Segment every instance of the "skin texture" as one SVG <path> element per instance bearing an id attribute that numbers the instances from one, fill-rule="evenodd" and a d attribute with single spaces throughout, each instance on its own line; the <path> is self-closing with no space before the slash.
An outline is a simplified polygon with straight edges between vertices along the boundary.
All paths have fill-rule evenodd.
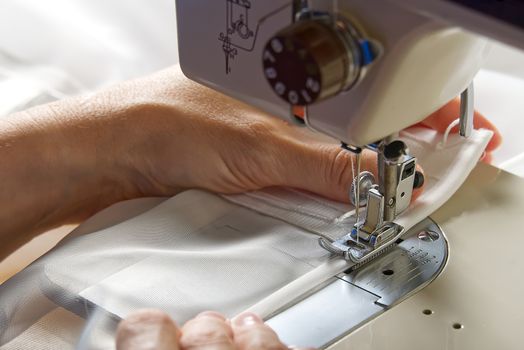
<path id="1" fill-rule="evenodd" d="M 121 84 L 93 94 L 64 100 L 38 107 L 0 119 L 0 177 L 3 183 L 0 189 L 0 203 L 4 203 L 0 215 L 0 260 L 38 234 L 56 226 L 80 221 L 117 201 L 144 196 L 171 196 L 191 187 L 222 193 L 237 193 L 272 186 L 288 186 L 313 192 L 338 201 L 347 201 L 352 172 L 353 155 L 326 138 L 272 117 L 261 111 L 190 81 L 184 77 L 177 66 L 150 76 Z M 131 317 L 121 325 L 118 335 L 118 349 L 284 349 L 272 331 L 253 315 L 231 322 L 214 313 L 202 314 L 179 329 L 165 314 L 150 310 Z M 420 125 L 442 131 L 458 116 L 459 104 L 454 100 L 428 117 Z M 475 125 L 495 130 L 495 135 L 487 148 L 485 160 L 489 160 L 492 152 L 502 141 L 495 127 L 477 112 Z M 376 156 L 367 151 L 363 156 L 362 169 L 376 172 Z"/>
<path id="2" fill-rule="evenodd" d="M 120 323 L 117 332 L 117 350 L 146 350 L 150 349 L 169 350 L 285 350 L 290 349 L 281 342 L 275 332 L 265 324 L 257 315 L 250 313 L 243 314 L 230 321 L 217 312 L 205 312 L 200 314 L 180 328 L 165 314 L 157 310 L 141 310 Z M 311 348 L 293 348 L 299 350 L 311 350 Z M 148 325 L 140 328 L 142 324 Z"/>

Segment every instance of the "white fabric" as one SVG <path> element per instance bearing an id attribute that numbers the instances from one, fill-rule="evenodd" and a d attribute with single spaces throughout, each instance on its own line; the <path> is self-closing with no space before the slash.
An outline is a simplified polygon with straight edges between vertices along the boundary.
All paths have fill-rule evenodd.
<path id="1" fill-rule="evenodd" d="M 175 3 L 171 0 L 107 0 L 2 0 L 0 4 L 0 116 L 65 97 L 88 92 L 125 80 L 142 76 L 178 63 Z"/>
<path id="2" fill-rule="evenodd" d="M 232 316 L 243 308 L 276 290 L 320 264 L 328 254 L 317 246 L 315 238 L 300 229 L 227 203 L 215 195 L 198 191 L 190 191 L 164 202 L 148 212 L 121 224 L 103 230 L 98 234 L 110 236 L 110 240 L 116 240 L 115 235 L 136 235 L 140 232 L 155 240 L 154 246 L 135 244 L 143 250 L 143 258 L 110 275 L 97 284 L 82 291 L 80 295 L 123 318 L 132 311 L 145 306 L 157 307 L 169 312 L 177 321 L 182 322 L 204 310 L 213 309 Z M 53 275 L 47 274 L 53 281 L 55 275 L 61 276 L 64 272 L 57 266 L 53 266 Z M 153 232 L 152 227 L 159 225 Z"/>
<path id="3" fill-rule="evenodd" d="M 0 50 L 27 67 L 44 66 L 60 71 L 74 81 L 83 89 L 91 90 L 126 79 L 134 78 L 177 63 L 178 57 L 175 4 L 173 0 L 74 0 L 1 0 L 0 5 Z"/>
<path id="4" fill-rule="evenodd" d="M 280 219 L 293 225 L 304 228 L 318 235 L 326 238 L 330 240 L 334 240 L 348 233 L 348 223 L 346 220 L 342 221 L 336 220 L 354 208 L 351 205 L 332 201 L 313 194 L 300 191 L 289 188 L 270 188 L 243 194 L 223 196 L 224 198 L 257 211 Z"/>
<path id="5" fill-rule="evenodd" d="M 470 138 L 465 140 L 456 135 L 450 135 L 445 146 L 441 146 L 442 136 L 431 130 L 420 128 L 403 132 L 402 138 L 407 142 L 426 172 L 426 186 L 424 194 L 396 221 L 408 229 L 440 207 L 458 189 L 481 156 L 492 134 L 486 130 L 476 130 Z M 302 229 L 331 239 L 335 239 L 348 232 L 348 222 L 340 223 L 336 219 L 352 208 L 348 205 L 330 201 L 311 194 L 290 189 L 273 188 L 241 195 L 225 196 L 231 201 L 248 207 L 266 215 L 273 216 Z M 317 284 L 321 283 L 349 267 L 349 263 L 339 259 L 327 260 L 324 264 L 314 269 L 300 271 L 300 277 L 268 297 L 258 302 L 248 309 L 265 317 Z M 139 296 L 142 279 L 136 276 L 147 276 L 142 262 L 141 268 L 134 266 L 127 271 L 121 272 L 98 285 L 81 293 L 92 301 L 99 303 L 103 302 L 99 294 L 109 290 L 120 290 L 119 294 L 125 294 L 125 289 L 134 289 Z M 119 315 L 123 315 L 140 305 L 119 299 L 112 302 L 108 309 Z M 148 276 L 149 280 L 157 284 L 167 273 L 158 270 L 155 277 Z M 250 230 L 259 231 L 260 227 L 250 218 Z M 235 256 L 235 247 L 231 246 L 227 248 L 226 256 Z M 255 282 L 242 292 L 249 294 L 248 290 L 260 288 Z M 147 261 L 146 267 L 159 266 L 159 261 Z M 139 297 L 141 305 L 148 305 L 152 300 Z M 172 302 L 175 314 L 180 306 Z M 317 248 L 316 244 L 310 253 L 314 254 Z M 231 218 L 232 222 L 245 219 Z M 220 294 L 223 284 L 216 292 Z M 155 306 L 163 303 L 155 302 Z"/>
<path id="6" fill-rule="evenodd" d="M 425 172 L 425 192 L 395 221 L 407 230 L 432 213 L 446 202 L 459 188 L 473 169 L 483 152 L 492 135 L 492 131 L 484 130 L 475 130 L 469 139 L 464 139 L 456 134 L 450 135 L 445 146 L 441 144 L 443 136 L 432 130 L 421 128 L 413 128 L 402 133 L 401 138 L 409 145 L 411 153 L 417 157 Z M 309 215 L 306 215 L 306 220 L 298 219 L 296 212 L 302 208 L 306 207 L 306 213 L 319 207 L 319 201 L 310 201 L 305 203 L 296 197 L 296 191 L 291 191 L 289 195 L 281 192 L 277 201 L 273 199 L 273 189 L 258 191 L 257 196 L 264 199 L 264 203 L 260 205 L 252 201 L 253 195 L 247 195 L 227 196 L 230 200 L 266 214 L 273 215 L 293 224 L 315 232 L 317 228 L 315 224 L 311 225 Z M 338 260 L 332 260 L 294 281 L 278 292 L 253 306 L 249 310 L 264 316 L 270 315 L 274 311 L 287 304 L 305 292 L 313 285 L 317 285 L 350 267 L 351 263 Z M 329 217 L 323 217 L 322 221 L 335 223 L 341 212 L 339 212 Z M 274 200 L 276 204 L 273 209 L 269 209 L 268 202 Z M 282 203 L 287 201 L 287 206 Z"/>
<path id="7" fill-rule="evenodd" d="M 8 57 L 4 56 L 0 51 L 0 117 L 17 111 L 26 109 L 33 106 L 49 102 L 65 97 L 61 90 L 76 91 L 75 85 L 65 76 L 61 72 L 48 67 L 33 67 L 29 68 L 18 64 Z"/>
<path id="8" fill-rule="evenodd" d="M 91 319 L 93 315 L 84 308 L 91 303 L 101 306 L 104 311 L 121 317 L 138 308 L 157 307 L 167 311 L 181 323 L 202 310 L 215 309 L 231 317 L 245 309 L 253 310 L 265 317 L 311 288 L 349 267 L 348 263 L 340 259 L 332 259 L 317 243 L 319 230 L 323 227 L 329 228 L 329 222 L 339 224 L 336 220 L 349 207 L 293 190 L 271 189 L 256 193 L 231 197 L 239 204 L 244 197 L 258 213 L 208 193 L 194 190 L 185 192 L 168 200 L 148 201 L 154 208 L 127 220 L 117 214 L 114 226 L 104 217 L 101 224 L 91 221 L 88 225 L 100 231 L 90 233 L 80 227 L 77 233 L 11 280 L 0 286 L 0 344 L 7 343 L 6 347 L 29 341 L 42 331 L 56 333 L 53 329 L 36 323 L 55 310 L 61 308 Z M 428 129 L 419 129 L 403 134 L 426 171 L 427 186 L 425 192 L 397 222 L 408 228 L 429 215 L 452 195 L 474 167 L 491 135 L 490 131 L 476 130 L 470 139 L 464 140 L 452 134 L 444 148 L 437 147 L 442 136 Z M 88 331 L 82 339 L 91 342 L 100 338 Z M 346 230 L 330 230 L 331 238 Z M 252 198 L 263 198 L 258 203 Z"/>
<path id="9" fill-rule="evenodd" d="M 402 222 L 406 222 L 405 227 L 409 228 L 433 212 L 439 207 L 458 189 L 483 153 L 484 147 L 492 136 L 492 132 L 487 130 L 475 130 L 470 138 L 464 139 L 456 134 L 449 135 L 446 144 L 442 146 L 443 135 L 426 128 L 411 128 L 401 133 L 401 137 L 408 145 L 412 154 L 416 156 L 426 175 L 425 192 L 401 217 Z M 231 201 L 268 215 L 274 216 L 291 224 L 304 228 L 321 236 L 334 240 L 347 233 L 348 222 L 339 220 L 343 214 L 353 209 L 350 205 L 331 201 L 312 194 L 285 188 L 271 188 L 243 194 L 223 196 Z M 405 217 L 411 219 L 406 221 Z"/>
<path id="10" fill-rule="evenodd" d="M 58 306 L 86 317 L 82 311 L 91 301 L 113 315 L 124 317 L 131 311 L 145 307 L 156 307 L 167 311 L 180 323 L 203 311 L 213 308 L 231 317 L 243 309 L 283 287 L 288 283 L 322 263 L 329 254 L 318 246 L 316 238 L 304 230 L 230 203 L 215 195 L 193 189 L 163 202 L 148 211 L 125 221 L 107 227 L 107 222 L 90 223 L 91 227 L 104 227 L 99 231 L 81 235 L 82 228 L 52 251 L 11 280 L 0 286 L 0 345 L 12 340 L 19 344 L 19 335 L 31 340 L 34 331 L 42 331 L 42 327 L 33 327 L 34 323 Z"/>
<path id="11" fill-rule="evenodd" d="M 72 348 L 77 341 L 78 335 L 83 329 L 85 321 L 81 318 L 62 308 L 57 308 L 44 316 L 11 342 L 2 347 L 2 350 L 12 350 L 29 349 L 33 348 L 43 350 L 67 350 Z"/>

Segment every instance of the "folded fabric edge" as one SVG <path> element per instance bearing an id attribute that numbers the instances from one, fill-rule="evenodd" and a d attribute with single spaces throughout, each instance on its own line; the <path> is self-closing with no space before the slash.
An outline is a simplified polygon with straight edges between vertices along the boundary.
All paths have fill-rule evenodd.
<path id="1" fill-rule="evenodd" d="M 455 176 L 447 178 L 432 190 L 433 194 L 436 191 L 444 191 L 444 195 L 434 201 L 429 205 L 423 203 L 414 206 L 404 215 L 398 219 L 398 223 L 408 230 L 422 220 L 430 215 L 448 201 L 451 197 L 462 185 L 476 165 L 493 134 L 490 130 L 481 129 L 474 132 L 474 137 L 478 138 L 473 145 L 467 148 L 457 156 L 456 160 L 460 162 L 463 171 L 455 173 Z M 344 260 L 340 258 L 334 258 L 292 282 L 282 288 L 246 310 L 247 311 L 256 313 L 265 319 L 286 306 L 299 299 L 313 289 L 310 286 L 319 286 L 335 276 L 351 267 L 353 263 Z"/>

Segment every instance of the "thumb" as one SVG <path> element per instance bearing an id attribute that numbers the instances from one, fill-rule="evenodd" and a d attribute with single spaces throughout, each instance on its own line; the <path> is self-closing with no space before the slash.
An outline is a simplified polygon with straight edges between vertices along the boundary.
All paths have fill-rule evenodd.
<path id="1" fill-rule="evenodd" d="M 312 192 L 327 198 L 342 202 L 349 202 L 350 196 L 349 192 L 356 170 L 356 157 L 353 153 L 333 144 L 318 144 L 320 143 L 306 144 L 301 143 L 296 145 L 295 152 L 286 152 L 287 156 L 281 165 L 284 179 L 283 185 L 301 189 Z M 378 180 L 377 159 L 377 153 L 366 149 L 362 151 L 361 160 L 361 171 L 370 171 Z M 422 193 L 423 188 L 413 190 L 412 201 Z M 416 170 L 423 171 L 419 166 Z"/>

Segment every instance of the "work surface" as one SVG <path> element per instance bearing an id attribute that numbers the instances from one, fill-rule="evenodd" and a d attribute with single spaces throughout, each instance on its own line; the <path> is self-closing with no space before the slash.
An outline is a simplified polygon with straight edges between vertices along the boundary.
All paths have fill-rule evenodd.
<path id="1" fill-rule="evenodd" d="M 520 274 L 524 269 L 524 264 L 520 257 L 520 216 L 524 208 L 524 180 L 487 165 L 479 164 L 462 187 L 433 217 L 442 227 L 450 240 L 451 252 L 449 264 L 444 272 L 431 285 L 333 346 L 332 349 L 514 349 L 521 348 L 521 335 L 520 328 L 524 320 L 520 298 L 524 291 L 524 285 L 520 279 Z M 110 217 L 102 213 L 97 224 L 104 226 L 113 221 L 121 221 L 123 212 L 115 213 Z M 143 209 L 132 208 L 133 216 L 146 209 L 158 205 L 158 200 L 141 201 Z M 94 222 L 87 222 L 85 228 L 88 233 L 97 229 Z M 128 206 L 135 201 L 117 205 L 121 209 Z M 311 322 L 315 322 L 315 315 L 311 315 Z M 423 310 L 430 310 L 429 315 L 424 314 Z M 131 210 L 124 210 L 128 215 Z"/>
<path id="2" fill-rule="evenodd" d="M 522 295 L 524 295 L 522 247 L 524 240 L 521 221 L 524 210 L 524 180 L 490 166 L 479 164 L 462 187 L 432 218 L 439 223 L 449 240 L 451 252 L 448 265 L 442 274 L 431 285 L 331 347 L 331 349 L 426 349 L 521 349 L 524 345 L 522 330 L 524 320 Z"/>

